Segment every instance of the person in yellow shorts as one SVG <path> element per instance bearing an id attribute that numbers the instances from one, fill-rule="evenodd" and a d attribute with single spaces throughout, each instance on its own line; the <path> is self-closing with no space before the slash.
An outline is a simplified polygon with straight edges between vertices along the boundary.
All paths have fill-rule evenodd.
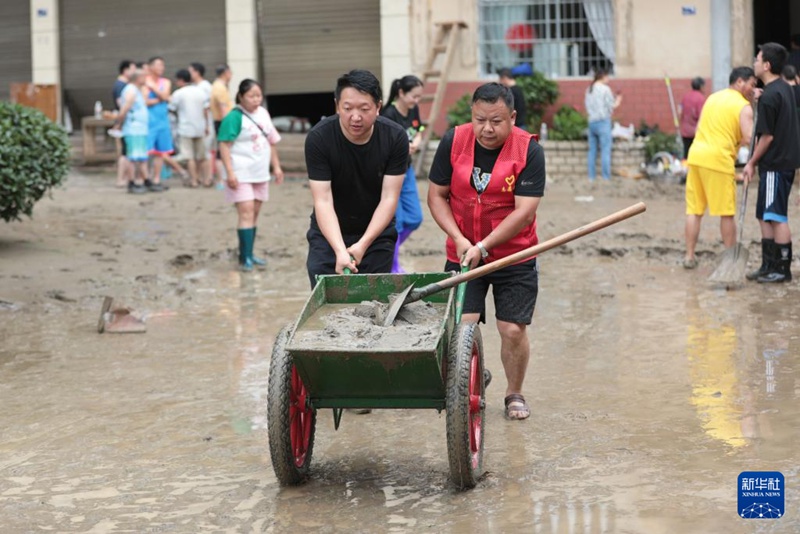
<path id="1" fill-rule="evenodd" d="M 729 77 L 729 87 L 714 93 L 708 97 L 701 112 L 694 141 L 689 151 L 687 161 L 689 168 L 687 176 L 685 195 L 686 201 L 686 222 L 685 229 L 686 249 L 683 265 L 687 270 L 697 267 L 695 250 L 699 235 L 702 219 L 707 207 L 711 216 L 719 216 L 721 237 L 726 248 L 736 245 L 735 202 L 735 162 L 739 145 L 748 145 L 752 134 L 753 112 L 750 102 L 755 88 L 756 80 L 753 69 L 749 67 L 738 67 L 733 69 Z"/>

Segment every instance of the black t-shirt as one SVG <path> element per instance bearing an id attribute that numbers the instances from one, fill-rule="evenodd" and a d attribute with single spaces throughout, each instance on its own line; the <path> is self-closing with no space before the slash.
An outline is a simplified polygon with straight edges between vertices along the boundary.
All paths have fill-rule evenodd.
<path id="1" fill-rule="evenodd" d="M 410 109 L 407 116 L 403 116 L 397 108 L 393 105 L 389 105 L 381 112 L 381 116 L 389 119 L 397 123 L 403 127 L 407 134 L 409 143 L 414 139 L 421 129 L 421 122 L 419 110 L 417 107 Z"/>
<path id="2" fill-rule="evenodd" d="M 334 209 L 343 235 L 359 235 L 365 232 L 380 201 L 384 175 L 404 175 L 407 169 L 408 141 L 406 133 L 397 123 L 379 116 L 375 123 L 371 139 L 365 145 L 357 145 L 347 140 L 342 131 L 337 114 L 320 121 L 308 134 L 305 144 L 305 158 L 310 180 L 331 181 Z M 319 228 L 313 212 L 310 220 L 313 228 Z"/>
<path id="3" fill-rule="evenodd" d="M 418 133 L 421 131 L 422 127 L 419 111 L 417 107 L 410 109 L 407 116 L 403 116 L 397 108 L 393 105 L 390 105 L 382 111 L 382 116 L 391 120 L 397 123 L 404 128 L 407 134 L 409 143 L 411 143 Z M 409 153 L 408 165 L 411 165 L 411 157 Z"/>
<path id="4" fill-rule="evenodd" d="M 516 181 L 515 185 L 514 194 L 518 196 L 535 197 L 543 197 L 545 187 L 545 160 L 543 148 L 531 137 L 527 155 L 526 165 Z M 454 129 L 450 129 L 444 136 L 437 149 L 429 175 L 430 181 L 440 186 L 449 186 L 452 178 L 451 154 L 454 135 Z M 472 176 L 470 181 L 473 188 L 478 191 L 475 182 L 476 178 L 483 183 L 482 193 L 488 183 L 494 166 L 502 148 L 490 150 L 482 147 L 476 140 L 474 154 L 474 166 Z"/>
<path id="5" fill-rule="evenodd" d="M 513 85 L 510 89 L 514 98 L 514 108 L 516 112 L 515 125 L 524 129 L 527 127 L 526 118 L 526 106 L 524 94 L 522 90 L 518 85 Z"/>
<path id="6" fill-rule="evenodd" d="M 800 124 L 792 88 L 783 79 L 777 79 L 766 85 L 761 96 L 758 101 L 758 116 L 756 128 L 757 135 L 767 134 L 772 135 L 773 139 L 767 151 L 758 162 L 760 169 L 771 171 L 781 171 L 792 170 L 800 167 Z"/>

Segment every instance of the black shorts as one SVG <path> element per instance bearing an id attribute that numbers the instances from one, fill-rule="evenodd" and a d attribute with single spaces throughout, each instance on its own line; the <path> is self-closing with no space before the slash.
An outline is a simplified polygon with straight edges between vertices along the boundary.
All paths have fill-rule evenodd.
<path id="1" fill-rule="evenodd" d="M 513 323 L 527 325 L 531 324 L 538 292 L 538 265 L 535 259 L 526 262 L 505 267 L 497 271 L 468 282 L 463 310 L 463 314 L 474 313 L 480 313 L 480 321 L 486 323 L 485 308 L 485 302 L 489 287 L 491 284 L 495 307 L 495 316 L 497 320 Z M 447 261 L 445 270 L 460 272 L 461 268 L 458 263 Z"/>
<path id="2" fill-rule="evenodd" d="M 773 171 L 759 170 L 758 195 L 756 209 L 756 218 L 763 221 L 784 223 L 788 222 L 788 211 L 789 197 L 795 174 L 795 170 Z"/>
<path id="3" fill-rule="evenodd" d="M 127 156 L 127 145 L 123 137 L 120 140 L 121 151 L 120 149 L 120 156 L 124 157 Z"/>
<path id="4" fill-rule="evenodd" d="M 376 238 L 367 250 L 358 267 L 358 274 L 387 273 L 391 272 L 394 256 L 394 251 L 398 234 L 393 223 Z M 307 260 L 307 270 L 312 289 L 316 284 L 316 276 L 324 274 L 335 274 L 335 254 L 324 235 L 316 227 L 312 226 L 307 233 L 309 248 Z M 348 248 L 360 239 L 362 235 L 343 235 L 344 242 Z"/>
<path id="5" fill-rule="evenodd" d="M 219 132 L 220 127 L 222 121 L 213 121 L 214 127 L 214 133 L 215 133 L 214 137 L 216 138 Z M 217 143 L 216 157 L 217 159 L 221 159 L 220 151 L 219 150 L 218 145 Z"/>

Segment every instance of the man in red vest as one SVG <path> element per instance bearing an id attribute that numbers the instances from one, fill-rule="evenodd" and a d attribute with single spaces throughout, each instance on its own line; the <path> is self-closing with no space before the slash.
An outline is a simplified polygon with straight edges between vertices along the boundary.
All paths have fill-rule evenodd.
<path id="1" fill-rule="evenodd" d="M 449 130 L 440 142 L 429 175 L 428 203 L 432 216 L 447 235 L 447 270 L 459 270 L 462 264 L 471 268 L 503 258 L 537 243 L 536 212 L 545 188 L 545 160 L 543 150 L 530 133 L 514 126 L 515 116 L 513 95 L 507 87 L 497 83 L 488 83 L 479 87 L 472 97 L 472 122 Z M 462 321 L 468 323 L 485 322 L 485 298 L 491 285 L 495 304 L 497 326 L 501 339 L 501 358 L 508 383 L 505 395 L 505 416 L 510 419 L 527 419 L 531 412 L 521 391 L 530 355 L 527 327 L 531 322 L 538 291 L 538 270 L 536 258 L 509 266 L 468 283 Z"/>

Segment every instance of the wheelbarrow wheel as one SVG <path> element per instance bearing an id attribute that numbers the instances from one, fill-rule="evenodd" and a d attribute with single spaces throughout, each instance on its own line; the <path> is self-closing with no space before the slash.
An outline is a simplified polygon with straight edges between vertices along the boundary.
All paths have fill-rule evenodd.
<path id="1" fill-rule="evenodd" d="M 483 462 L 485 410 L 484 361 L 481 333 L 478 324 L 460 324 L 456 327 L 451 343 L 448 358 L 446 405 L 447 442 L 451 479 L 458 488 L 465 489 L 474 487 L 483 473 Z"/>
<path id="2" fill-rule="evenodd" d="M 297 485 L 307 478 L 312 456 L 315 432 L 316 410 L 312 409 L 307 402 L 307 391 L 286 348 L 291 332 L 291 326 L 286 326 L 278 333 L 273 348 L 269 372 L 268 395 L 268 430 L 269 446 L 272 465 L 280 485 Z"/>

